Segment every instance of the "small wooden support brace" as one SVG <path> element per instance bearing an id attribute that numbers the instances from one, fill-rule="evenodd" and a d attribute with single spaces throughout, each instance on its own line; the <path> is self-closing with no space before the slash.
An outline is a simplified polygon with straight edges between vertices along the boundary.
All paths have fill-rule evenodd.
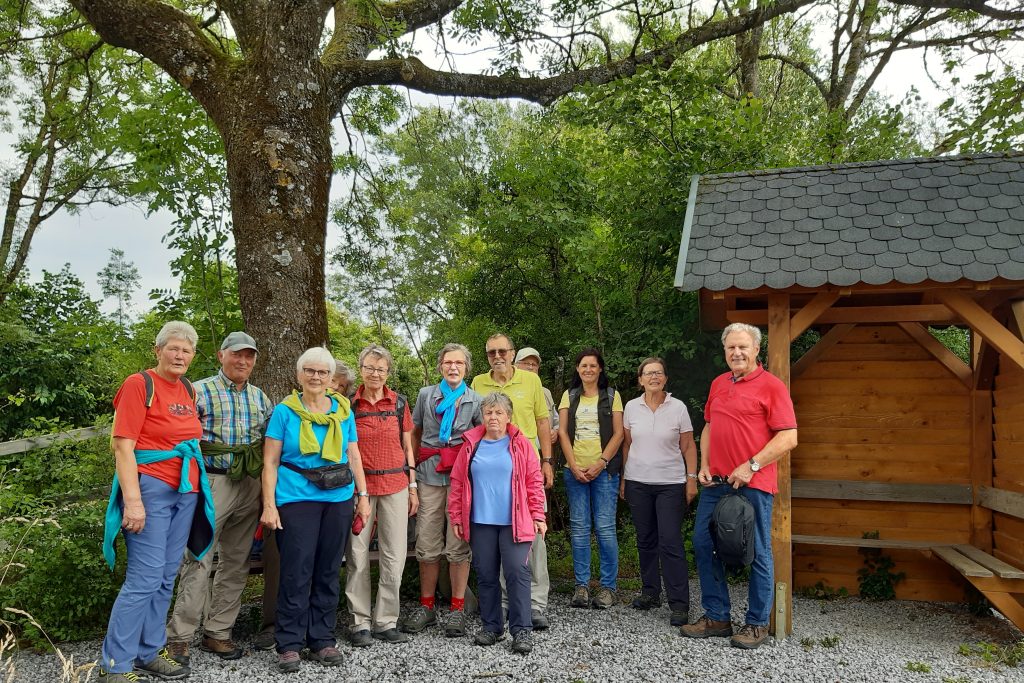
<path id="1" fill-rule="evenodd" d="M 897 325 L 927 351 L 969 389 L 973 388 L 974 381 L 972 369 L 962 360 L 943 345 L 920 323 L 906 323 L 902 322 Z"/>
<path id="2" fill-rule="evenodd" d="M 1024 342 L 1005 327 L 994 317 L 966 294 L 958 290 L 937 290 L 935 296 L 965 321 L 1008 360 L 1016 364 L 1024 370 Z"/>

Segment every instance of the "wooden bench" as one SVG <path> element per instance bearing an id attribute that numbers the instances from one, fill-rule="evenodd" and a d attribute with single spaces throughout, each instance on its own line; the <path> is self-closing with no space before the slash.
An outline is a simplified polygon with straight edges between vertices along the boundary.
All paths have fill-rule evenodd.
<path id="1" fill-rule="evenodd" d="M 1019 596 L 1024 595 L 1024 570 L 1013 566 L 972 545 L 959 544 L 953 545 L 933 546 L 930 551 L 946 562 L 963 576 L 1001 612 L 1020 628 L 1024 624 L 1024 604 Z"/>

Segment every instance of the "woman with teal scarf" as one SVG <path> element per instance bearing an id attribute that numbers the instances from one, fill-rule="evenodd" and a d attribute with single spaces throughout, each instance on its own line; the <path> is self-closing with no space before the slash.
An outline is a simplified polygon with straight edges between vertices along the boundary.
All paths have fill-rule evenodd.
<path id="1" fill-rule="evenodd" d="M 112 567 L 114 562 L 114 541 L 119 532 L 124 534 L 127 557 L 126 578 L 114 604 L 102 648 L 99 680 L 110 683 L 140 680 L 138 674 L 173 680 L 188 677 L 190 670 L 174 661 L 166 652 L 166 619 L 175 579 L 186 545 L 199 557 L 207 551 L 212 535 L 212 502 L 198 449 L 201 427 L 197 414 L 193 389 L 184 376 L 194 356 L 198 336 L 192 325 L 176 321 L 165 324 L 155 339 L 156 368 L 129 376 L 114 397 L 115 415 L 111 439 L 117 468 L 105 525 L 104 554 Z"/>

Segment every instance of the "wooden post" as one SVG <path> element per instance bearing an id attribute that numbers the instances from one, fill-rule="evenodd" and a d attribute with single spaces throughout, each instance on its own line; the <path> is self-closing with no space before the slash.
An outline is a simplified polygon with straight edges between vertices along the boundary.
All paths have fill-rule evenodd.
<path id="1" fill-rule="evenodd" d="M 778 484 L 779 490 L 775 497 L 773 509 L 772 542 L 774 559 L 776 603 L 772 614 L 771 631 L 777 640 L 785 639 L 792 631 L 792 531 L 790 459 L 788 454 L 777 461 Z M 791 338 L 789 293 L 770 293 L 769 298 L 768 347 L 768 370 L 790 387 L 790 342 Z"/>
<path id="2" fill-rule="evenodd" d="M 993 548 L 993 516 L 991 510 L 981 505 L 979 499 L 982 487 L 991 487 L 993 483 L 993 398 L 992 391 L 975 389 L 971 393 L 972 416 L 971 423 L 972 437 L 970 457 L 970 469 L 973 498 L 971 513 L 971 545 L 990 553 Z"/>

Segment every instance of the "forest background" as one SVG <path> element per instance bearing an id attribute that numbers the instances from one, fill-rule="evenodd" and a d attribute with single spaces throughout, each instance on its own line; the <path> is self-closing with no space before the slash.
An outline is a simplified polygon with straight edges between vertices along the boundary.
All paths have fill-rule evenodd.
<path id="1" fill-rule="evenodd" d="M 216 347 L 227 331 L 246 328 L 268 347 L 254 378 L 278 400 L 291 386 L 294 358 L 312 343 L 325 343 L 352 368 L 366 343 L 382 343 L 396 355 L 392 386 L 410 396 L 438 378 L 434 365 L 441 344 L 458 340 L 474 351 L 476 372 L 487 371 L 483 341 L 497 329 L 542 353 L 542 381 L 558 396 L 573 374 L 572 359 L 586 345 L 602 349 L 611 381 L 627 399 L 636 395 L 635 367 L 648 354 L 667 358 L 670 390 L 697 416 L 711 378 L 724 369 L 717 334 L 699 330 L 696 298 L 671 288 L 690 179 L 694 174 L 1019 149 L 1024 139 L 1023 11 L 1012 2 L 865 0 L 605 3 L 601 2 L 261 3 L 125 0 L 140 26 L 119 25 L 109 2 L 3 1 L 0 5 L 0 115 L 15 152 L 1 167 L 7 189 L 0 249 L 0 441 L 108 422 L 113 393 L 126 375 L 152 365 L 152 340 L 163 321 L 180 318 L 195 324 L 202 340 L 189 376 L 196 379 L 216 371 Z M 195 74 L 148 54 L 141 37 L 166 14 L 193 32 L 197 42 L 242 64 L 260 43 L 247 30 L 246 9 L 279 5 L 299 11 L 316 4 L 333 10 L 314 46 L 330 64 L 344 29 L 374 30 L 362 44 L 360 75 L 381 67 L 338 97 L 328 165 L 338 199 L 302 187 L 302 159 L 286 135 L 266 153 L 279 160 L 270 183 L 300 194 L 266 198 L 269 213 L 309 203 L 341 242 L 334 251 L 259 251 L 278 228 L 253 218 L 252 199 L 240 192 L 237 140 Z M 109 454 L 97 443 L 0 457 L 0 543 L 9 557 L 0 603 L 28 609 L 58 638 L 80 637 L 104 620 L 117 584 L 93 550 L 103 486 L 109 483 Z M 33 239 L 53 216 L 104 204 L 131 204 L 175 216 L 165 241 L 178 254 L 171 264 L 178 287 L 150 292 L 146 311 L 130 305 L 140 277 L 130 255 L 116 250 L 97 279 L 117 310 L 109 315 L 71 270 L 30 274 L 25 267 Z M 936 105 L 912 90 L 894 100 L 877 92 L 894 54 L 917 53 L 950 96 Z M 441 79 L 418 58 L 430 52 L 440 68 L 480 49 L 487 59 L 482 74 Z M 293 286 L 302 304 L 293 310 L 297 333 L 276 292 Z M 290 260 L 304 262 L 310 281 L 288 283 Z M 936 331 L 953 349 L 963 349 L 963 332 Z M 246 260 L 254 254 L 279 266 L 270 276 Z M 430 107 L 413 91 L 446 96 Z M 77 582 L 53 590 L 53 575 Z"/>

